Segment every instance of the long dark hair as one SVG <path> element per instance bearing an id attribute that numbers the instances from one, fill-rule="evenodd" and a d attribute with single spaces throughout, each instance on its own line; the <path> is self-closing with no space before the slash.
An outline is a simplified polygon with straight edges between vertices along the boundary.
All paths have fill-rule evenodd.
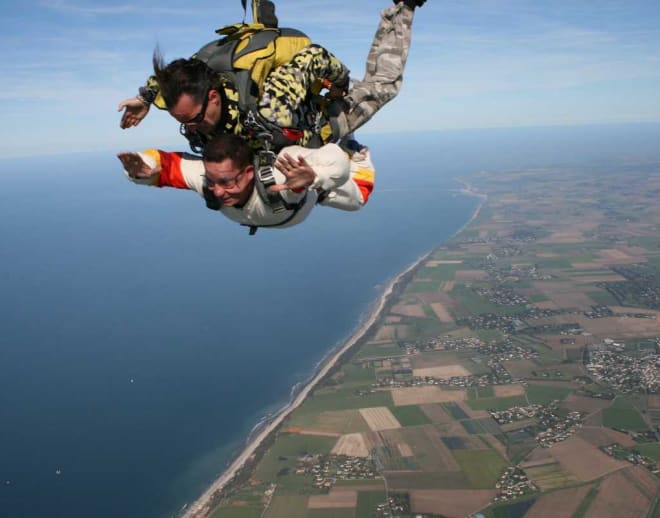
<path id="1" fill-rule="evenodd" d="M 166 65 L 162 53 L 156 47 L 152 58 L 154 74 L 162 96 L 167 106 L 171 107 L 175 105 L 183 93 L 189 95 L 197 102 L 202 102 L 210 89 L 218 90 L 220 86 L 218 75 L 203 62 L 196 59 L 177 59 Z"/>

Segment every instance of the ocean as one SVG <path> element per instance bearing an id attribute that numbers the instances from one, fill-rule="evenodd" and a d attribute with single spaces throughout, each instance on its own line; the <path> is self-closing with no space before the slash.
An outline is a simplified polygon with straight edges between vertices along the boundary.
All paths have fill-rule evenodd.
<path id="1" fill-rule="evenodd" d="M 0 161 L 0 366 L 0 515 L 10 517 L 171 517 L 186 503 L 192 502 L 218 474 L 261 419 L 287 402 L 293 386 L 306 380 L 326 353 L 350 335 L 391 277 L 447 239 L 468 220 L 479 200 L 460 194 L 453 177 L 495 168 L 609 164 L 613 161 L 652 156 L 660 125 L 586 129 L 588 145 L 576 143 L 575 130 L 493 130 L 368 137 L 379 174 L 372 199 L 362 212 L 349 213 L 318 207 L 304 224 L 287 230 L 260 230 L 251 238 L 245 229 L 204 208 L 202 201 L 193 193 L 136 186 L 126 180 L 113 153 L 64 155 Z M 603 145 L 624 136 L 628 146 Z"/>

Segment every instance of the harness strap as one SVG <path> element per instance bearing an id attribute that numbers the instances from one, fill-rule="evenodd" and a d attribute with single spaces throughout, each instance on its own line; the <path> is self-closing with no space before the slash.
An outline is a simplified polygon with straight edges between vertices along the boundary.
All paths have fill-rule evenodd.
<path id="1" fill-rule="evenodd" d="M 241 226 L 245 226 L 249 227 L 249 235 L 251 236 L 255 234 L 260 227 L 266 228 L 270 228 L 282 226 L 291 221 L 297 214 L 298 210 L 295 210 L 291 215 L 281 222 L 276 224 L 264 225 L 257 225 L 241 224 Z"/>

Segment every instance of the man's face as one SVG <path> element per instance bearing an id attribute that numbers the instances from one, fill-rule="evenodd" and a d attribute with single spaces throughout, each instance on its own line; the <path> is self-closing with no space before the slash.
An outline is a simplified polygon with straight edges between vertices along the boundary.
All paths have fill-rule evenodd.
<path id="1" fill-rule="evenodd" d="M 181 95 L 175 105 L 169 109 L 169 113 L 178 121 L 183 124 L 190 131 L 198 131 L 204 133 L 211 133 L 218 123 L 221 115 L 221 99 L 219 93 L 215 90 L 209 90 L 201 102 L 196 101 L 193 97 L 185 93 Z"/>
<path id="2" fill-rule="evenodd" d="M 245 204 L 252 193 L 253 185 L 254 168 L 251 164 L 242 169 L 236 166 L 233 160 L 226 159 L 220 162 L 214 162 L 204 161 L 205 173 L 205 185 L 224 206 L 232 206 Z"/>

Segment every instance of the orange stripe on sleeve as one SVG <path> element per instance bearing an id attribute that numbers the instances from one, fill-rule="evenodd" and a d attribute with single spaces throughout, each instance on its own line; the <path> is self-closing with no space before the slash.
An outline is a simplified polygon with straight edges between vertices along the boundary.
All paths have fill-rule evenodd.
<path id="1" fill-rule="evenodd" d="M 182 154 L 177 152 L 167 152 L 158 150 L 161 167 L 161 171 L 158 184 L 159 187 L 172 187 L 180 189 L 188 189 L 188 186 L 184 178 L 181 165 Z"/>
<path id="2" fill-rule="evenodd" d="M 374 183 L 372 182 L 356 179 L 358 178 L 353 178 L 353 182 L 354 181 L 358 187 L 361 193 L 363 199 L 363 203 L 366 204 L 369 198 L 369 197 L 372 192 L 374 187 Z"/>
<path id="3" fill-rule="evenodd" d="M 356 171 L 351 174 L 352 179 L 358 187 L 361 193 L 363 199 L 363 203 L 366 204 L 370 195 L 373 192 L 375 175 L 373 169 L 364 168 L 360 168 Z"/>

